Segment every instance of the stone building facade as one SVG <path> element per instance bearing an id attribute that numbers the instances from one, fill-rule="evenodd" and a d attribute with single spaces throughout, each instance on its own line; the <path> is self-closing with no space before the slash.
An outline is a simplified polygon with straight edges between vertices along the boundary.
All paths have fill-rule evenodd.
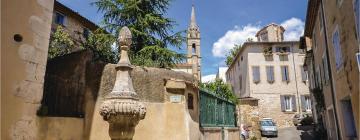
<path id="1" fill-rule="evenodd" d="M 68 7 L 67 7 L 61 3 L 55 0 L 54 3 L 53 13 L 52 18 L 51 31 L 54 32 L 58 26 L 62 26 L 74 41 L 76 45 L 78 45 L 82 42 L 89 36 L 90 32 L 92 32 L 98 29 L 99 27 L 94 23 Z"/>
<path id="2" fill-rule="evenodd" d="M 348 1 L 346 0 L 327 1 L 321 0 L 309 0 L 307 12 L 304 36 L 301 40 L 301 48 L 307 51 L 307 55 L 305 63 L 309 76 L 310 88 L 314 97 L 323 97 L 323 99 L 315 99 L 313 103 L 321 105 L 314 110 L 316 122 L 323 125 L 326 129 L 328 138 L 333 140 L 340 139 L 346 140 L 351 139 L 358 139 L 360 135 L 359 106 L 359 69 L 355 54 L 359 52 L 359 32 L 360 28 L 359 23 L 359 12 L 360 6 L 359 0 Z"/>
<path id="3" fill-rule="evenodd" d="M 304 61 L 305 53 L 299 48 L 299 42 L 295 41 L 283 41 L 283 29 L 280 25 L 270 24 L 259 31 L 261 35 L 265 35 L 268 37 L 259 37 L 259 42 L 245 42 L 229 67 L 226 73 L 227 78 L 227 82 L 231 84 L 233 91 L 239 99 L 240 103 L 239 107 L 240 111 L 239 123 L 250 123 L 254 126 L 256 126 L 259 119 L 266 118 L 271 118 L 277 123 L 279 127 L 284 127 L 293 126 L 292 117 L 298 113 L 311 113 L 311 106 L 307 78 L 306 74 L 304 73 L 302 65 Z M 263 34 L 264 30 L 268 33 L 271 31 L 280 31 L 281 34 Z M 260 38 L 267 38 L 271 41 L 264 40 Z M 256 127 L 252 127 L 256 130 Z"/>
<path id="4" fill-rule="evenodd" d="M 200 29 L 196 22 L 195 9 L 193 5 L 192 7 L 191 18 L 189 26 L 187 32 L 187 58 L 185 63 L 180 63 L 175 66 L 176 67 L 171 70 L 180 71 L 182 71 L 188 73 L 190 73 L 194 75 L 198 81 L 201 81 L 201 55 L 200 50 L 201 52 L 200 43 Z"/>

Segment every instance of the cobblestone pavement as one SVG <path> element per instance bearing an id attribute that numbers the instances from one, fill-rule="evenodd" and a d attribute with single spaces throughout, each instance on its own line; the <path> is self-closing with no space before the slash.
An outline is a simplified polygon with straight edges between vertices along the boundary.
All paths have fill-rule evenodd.
<path id="1" fill-rule="evenodd" d="M 262 137 L 262 140 L 314 140 L 313 133 L 313 126 L 299 126 L 295 127 L 291 127 L 279 129 L 278 136 L 279 137 Z"/>

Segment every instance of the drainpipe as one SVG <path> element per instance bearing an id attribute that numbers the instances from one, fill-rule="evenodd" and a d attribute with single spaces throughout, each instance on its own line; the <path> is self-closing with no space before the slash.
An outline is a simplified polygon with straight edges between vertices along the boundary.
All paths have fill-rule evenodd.
<path id="1" fill-rule="evenodd" d="M 333 80 L 332 70 L 329 58 L 330 58 L 329 52 L 328 37 L 327 31 L 327 27 L 325 19 L 326 18 L 324 8 L 323 0 L 321 0 L 320 3 L 321 8 L 321 12 L 323 17 L 321 23 L 322 21 L 324 26 L 325 44 L 325 48 L 327 59 L 326 57 L 327 61 L 328 69 L 330 74 L 329 74 L 331 89 L 331 91 L 333 106 L 335 116 L 335 120 L 337 135 L 338 140 L 341 140 L 339 125 L 336 106 L 335 92 Z"/>
<path id="2" fill-rule="evenodd" d="M 293 47 L 294 47 L 294 43 L 290 43 L 292 44 L 291 47 L 292 59 L 294 60 L 292 60 L 294 72 L 295 77 L 296 91 L 296 96 L 298 104 L 298 109 L 300 114 L 302 114 L 301 108 L 300 107 L 301 105 L 299 97 L 299 92 L 298 85 L 297 81 L 298 83 L 297 76 L 295 62 L 294 56 L 295 54 Z"/>

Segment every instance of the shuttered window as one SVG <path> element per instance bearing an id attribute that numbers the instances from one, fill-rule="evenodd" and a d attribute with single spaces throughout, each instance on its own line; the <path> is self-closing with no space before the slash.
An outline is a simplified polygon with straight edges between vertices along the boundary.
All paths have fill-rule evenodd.
<path id="1" fill-rule="evenodd" d="M 307 75 L 306 71 L 305 71 L 303 66 L 300 66 L 301 70 L 301 75 L 303 83 L 304 81 L 305 83 L 307 79 Z"/>
<path id="2" fill-rule="evenodd" d="M 281 66 L 282 80 L 283 81 L 289 82 L 290 81 L 289 78 L 289 71 L 288 66 Z"/>
<path id="3" fill-rule="evenodd" d="M 332 43 L 335 54 L 336 69 L 338 70 L 342 65 L 342 55 L 340 43 L 340 35 L 338 27 L 336 27 L 334 32 L 333 34 Z"/>
<path id="4" fill-rule="evenodd" d="M 274 67 L 272 66 L 267 66 L 266 69 L 267 76 L 267 80 L 269 83 L 273 83 L 275 81 L 274 76 Z"/>
<path id="5" fill-rule="evenodd" d="M 281 110 L 284 112 L 296 112 L 296 102 L 295 95 L 280 95 L 281 106 Z"/>
<path id="6" fill-rule="evenodd" d="M 258 66 L 253 66 L 252 68 L 253 72 L 252 70 L 253 77 L 253 81 L 256 83 L 260 82 L 260 67 Z"/>
<path id="7" fill-rule="evenodd" d="M 311 100 L 309 95 L 301 95 L 301 108 L 303 112 L 307 112 L 311 111 L 312 105 L 311 104 Z"/>

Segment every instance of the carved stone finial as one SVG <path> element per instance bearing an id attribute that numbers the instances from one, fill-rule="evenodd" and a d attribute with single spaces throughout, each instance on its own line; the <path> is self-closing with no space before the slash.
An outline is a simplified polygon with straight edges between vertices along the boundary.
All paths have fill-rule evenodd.
<path id="1" fill-rule="evenodd" d="M 139 102 L 139 99 L 133 87 L 132 80 L 129 73 L 132 69 L 131 63 L 128 58 L 128 54 L 127 52 L 131 44 L 131 32 L 127 27 L 123 27 L 120 32 L 118 39 L 120 46 L 121 53 L 121 57 L 116 68 L 116 78 L 114 86 L 111 92 L 106 95 L 105 99 L 100 108 L 100 115 L 104 117 L 102 118 L 110 124 L 109 133 L 112 140 L 129 140 L 133 138 L 134 132 L 135 127 L 141 119 L 145 119 L 146 109 L 143 103 Z"/>
<path id="2" fill-rule="evenodd" d="M 126 27 L 123 27 L 120 31 L 118 39 L 120 47 L 121 46 L 126 46 L 130 47 L 130 46 L 132 43 L 132 36 L 131 32 L 128 27 L 124 26 Z"/>

